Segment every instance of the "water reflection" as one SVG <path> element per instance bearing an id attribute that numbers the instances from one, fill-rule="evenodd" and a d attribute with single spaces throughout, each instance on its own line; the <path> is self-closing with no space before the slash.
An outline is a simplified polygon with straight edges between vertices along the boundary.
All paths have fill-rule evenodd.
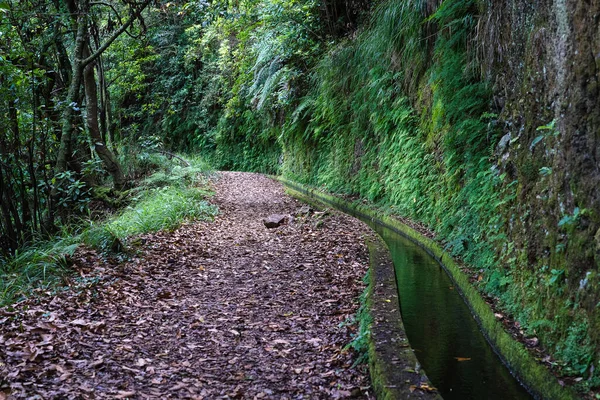
<path id="1" fill-rule="evenodd" d="M 444 399 L 528 399 L 532 398 L 511 374 L 493 351 L 481 333 L 477 324 L 463 300 L 455 289 L 452 282 L 440 265 L 422 249 L 403 237 L 388 229 L 374 226 L 389 246 L 395 266 L 399 292 L 401 313 L 410 343 L 432 383 L 437 387 Z"/>

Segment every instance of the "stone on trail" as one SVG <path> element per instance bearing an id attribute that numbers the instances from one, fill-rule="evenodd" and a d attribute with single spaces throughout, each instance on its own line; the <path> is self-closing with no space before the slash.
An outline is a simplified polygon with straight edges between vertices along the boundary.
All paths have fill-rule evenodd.
<path id="1" fill-rule="evenodd" d="M 296 211 L 295 215 L 298 216 L 305 216 L 310 214 L 314 212 L 314 210 L 310 207 L 307 205 L 305 205 Z"/>
<path id="2" fill-rule="evenodd" d="M 274 228 L 278 227 L 286 222 L 286 215 L 277 214 L 273 214 L 264 219 L 263 220 L 264 225 L 268 228 Z"/>

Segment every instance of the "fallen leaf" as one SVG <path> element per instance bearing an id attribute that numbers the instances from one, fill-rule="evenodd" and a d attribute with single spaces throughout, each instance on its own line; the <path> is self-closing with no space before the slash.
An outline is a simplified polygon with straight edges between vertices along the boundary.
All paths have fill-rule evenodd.
<path id="1" fill-rule="evenodd" d="M 142 358 L 139 358 L 136 363 L 137 366 L 139 367 L 143 367 L 147 365 L 148 364 L 146 360 Z"/>
<path id="2" fill-rule="evenodd" d="M 188 386 L 187 384 L 183 382 L 179 382 L 169 389 L 169 391 L 175 391 L 179 390 Z"/>
<path id="3" fill-rule="evenodd" d="M 466 361 L 470 361 L 472 359 L 469 357 L 454 357 L 457 361 L 462 362 Z"/>
<path id="4" fill-rule="evenodd" d="M 62 374 L 58 378 L 60 382 L 62 382 L 68 379 L 72 376 L 72 373 L 68 372 L 66 372 Z"/>
<path id="5" fill-rule="evenodd" d="M 91 364 L 88 366 L 92 368 L 102 364 L 105 361 L 101 358 L 91 363 Z"/>
<path id="6" fill-rule="evenodd" d="M 413 393 L 416 389 L 428 392 L 434 392 L 438 390 L 434 387 L 433 387 L 426 383 L 422 383 L 417 386 L 418 385 L 411 385 L 409 388 L 410 392 Z"/>
<path id="7" fill-rule="evenodd" d="M 115 397 L 113 398 L 120 399 L 124 399 L 132 396 L 136 394 L 136 391 L 119 391 Z"/>

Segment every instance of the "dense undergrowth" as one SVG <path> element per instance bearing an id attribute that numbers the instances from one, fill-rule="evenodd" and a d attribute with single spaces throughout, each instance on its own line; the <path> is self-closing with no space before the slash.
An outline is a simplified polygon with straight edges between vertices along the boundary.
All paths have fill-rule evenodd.
<path id="1" fill-rule="evenodd" d="M 206 22 L 194 25 L 194 15 L 186 14 L 188 24 L 180 36 L 170 33 L 179 47 L 178 57 L 169 57 L 157 42 L 166 28 L 154 28 L 154 62 L 142 65 L 142 69 L 169 68 L 175 79 L 156 79 L 157 93 L 176 95 L 169 104 L 155 105 L 163 114 L 159 117 L 165 139 L 177 148 L 195 149 L 208 157 L 217 168 L 280 173 L 289 178 L 335 192 L 359 197 L 429 227 L 447 250 L 470 266 L 476 287 L 496 300 L 500 310 L 515 319 L 526 336 L 537 338 L 553 356 L 551 363 L 562 374 L 573 377 L 582 391 L 600 385 L 598 372 L 600 319 L 594 289 L 579 290 L 583 268 L 566 265 L 564 244 L 533 260 L 529 255 L 540 244 L 526 242 L 531 233 L 520 230 L 531 211 L 523 201 L 528 182 L 501 155 L 509 148 L 545 148 L 548 155 L 557 135 L 551 120 L 526 128 L 538 134 L 532 142 L 524 135 L 506 135 L 491 82 L 481 69 L 481 18 L 489 5 L 478 1 L 447 0 L 442 2 L 422 1 L 387 1 L 377 5 L 358 30 L 355 25 L 333 34 L 325 28 L 326 15 L 317 3 L 293 1 L 259 1 L 227 6 L 218 13 L 204 9 Z M 576 212 L 565 212 L 557 227 L 549 228 L 568 240 L 568 230 L 577 232 L 581 219 Z M 553 172 L 541 164 L 532 173 L 545 178 Z M 596 273 L 585 274 L 587 286 L 594 288 Z M 176 135 L 167 134 L 176 125 Z M 169 87 L 176 80 L 180 86 Z"/>
<path id="2" fill-rule="evenodd" d="M 105 210 L 94 218 L 83 217 L 62 227 L 62 231 L 54 238 L 39 241 L 32 245 L 19 250 L 14 256 L 0 261 L 0 305 L 6 305 L 35 293 L 56 290 L 68 282 L 68 278 L 73 272 L 71 268 L 71 258 L 79 246 L 84 245 L 92 248 L 108 256 L 126 256 L 131 239 L 141 234 L 165 230 L 173 230 L 186 221 L 212 218 L 217 212 L 216 208 L 205 200 L 211 195 L 207 188 L 207 181 L 210 171 L 207 165 L 202 159 L 195 157 L 187 157 L 186 164 L 159 154 L 141 153 L 135 163 L 130 163 L 131 173 L 139 173 L 145 170 L 146 177 L 139 180 L 138 185 L 121 195 L 121 207 L 113 211 Z M 92 199 L 91 203 L 100 201 Z"/>
<path id="3" fill-rule="evenodd" d="M 376 11 L 370 27 L 350 41 L 342 42 L 321 59 L 314 70 L 313 88 L 282 127 L 283 162 L 282 173 L 292 179 L 340 193 L 358 195 L 399 215 L 422 223 L 434 231 L 447 250 L 473 268 L 475 283 L 482 292 L 498 299 L 498 306 L 516 319 L 527 336 L 539 338 L 556 358 L 554 365 L 565 375 L 585 376 L 578 385 L 583 391 L 600 384 L 594 365 L 598 362 L 595 325 L 597 310 L 583 310 L 566 287 L 565 268 L 549 268 L 543 259 L 531 269 L 523 249 L 517 249 L 507 234 L 507 225 L 520 216 L 513 209 L 519 188 L 518 179 L 511 178 L 496 164 L 496 152 L 501 136 L 491 104 L 492 88 L 479 78 L 473 52 L 469 47 L 475 31 L 476 2 L 446 1 L 430 16 L 412 3 L 387 2 Z M 437 32 L 427 44 L 420 40 L 428 29 Z"/>

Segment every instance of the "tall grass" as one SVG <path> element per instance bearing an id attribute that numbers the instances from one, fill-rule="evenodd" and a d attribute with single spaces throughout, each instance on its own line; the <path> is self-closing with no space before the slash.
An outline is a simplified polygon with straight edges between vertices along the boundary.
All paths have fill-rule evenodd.
<path id="1" fill-rule="evenodd" d="M 23 293 L 35 291 L 44 291 L 62 284 L 64 276 L 68 273 L 69 269 L 70 258 L 74 253 L 78 246 L 72 237 L 62 239 L 58 238 L 53 241 L 46 241 L 17 252 L 13 258 L 0 262 L 0 305 L 9 304 L 22 297 Z"/>
<path id="2" fill-rule="evenodd" d="M 186 221 L 200 220 L 214 218 L 218 209 L 205 200 L 211 193 L 206 189 L 208 168 L 203 159 L 188 159 L 189 166 L 182 166 L 156 159 L 161 169 L 144 179 L 130 194 L 130 205 L 116 214 L 100 222 L 86 221 L 77 226 L 65 227 L 63 234 L 51 240 L 41 241 L 17 253 L 14 257 L 0 261 L 0 305 L 6 305 L 39 291 L 52 290 L 62 285 L 68 275 L 72 273 L 70 266 L 70 260 L 77 248 L 83 244 L 104 252 L 120 252 L 126 248 L 128 239 L 141 234 L 163 230 L 174 230 Z"/>
<path id="3" fill-rule="evenodd" d="M 164 230 L 172 230 L 180 226 L 183 222 L 211 218 L 216 214 L 216 208 L 204 200 L 210 195 L 208 191 L 193 187 L 164 186 L 146 191 L 134 205 L 130 206 L 118 215 L 103 223 L 86 229 L 81 237 L 83 243 L 104 250 L 118 251 L 127 238 L 146 233 Z"/>

